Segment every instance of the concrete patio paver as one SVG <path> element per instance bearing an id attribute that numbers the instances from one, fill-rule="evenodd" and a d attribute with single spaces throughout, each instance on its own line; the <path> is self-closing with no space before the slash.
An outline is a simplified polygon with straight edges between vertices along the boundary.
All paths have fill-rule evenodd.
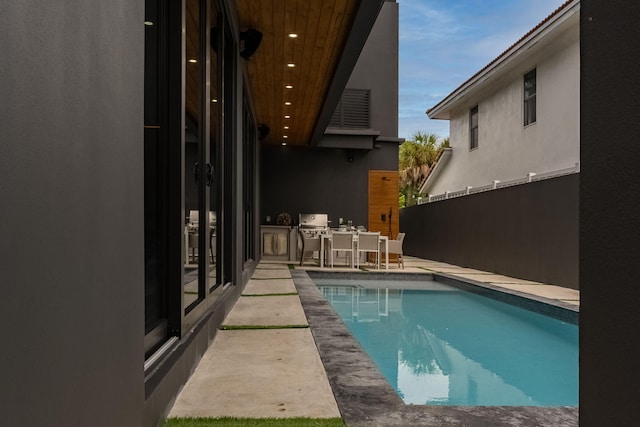
<path id="1" fill-rule="evenodd" d="M 539 295 L 551 299 L 574 302 L 579 301 L 579 290 L 570 289 L 552 285 L 536 284 L 517 284 L 495 283 L 491 283 L 497 286 L 526 293 Z"/>
<path id="2" fill-rule="evenodd" d="M 220 417 L 279 418 L 298 417 L 321 418 L 339 418 L 340 414 L 312 335 L 310 329 L 279 329 L 275 330 L 252 330 L 220 331 L 179 396 L 170 413 L 169 417 Z"/>
<path id="3" fill-rule="evenodd" d="M 289 295 L 285 296 L 274 296 L 240 297 L 227 317 L 224 322 L 224 326 L 254 326 L 258 325 L 267 326 L 279 326 L 308 325 L 307 321 L 299 299 L 297 295 Z"/>
<path id="4" fill-rule="evenodd" d="M 261 295 L 278 294 L 295 293 L 296 291 L 293 279 L 265 279 L 255 280 L 251 279 L 244 290 L 242 295 Z"/>
<path id="5" fill-rule="evenodd" d="M 288 268 L 286 269 L 261 268 L 262 269 L 256 269 L 251 279 L 291 279 L 291 274 Z"/>

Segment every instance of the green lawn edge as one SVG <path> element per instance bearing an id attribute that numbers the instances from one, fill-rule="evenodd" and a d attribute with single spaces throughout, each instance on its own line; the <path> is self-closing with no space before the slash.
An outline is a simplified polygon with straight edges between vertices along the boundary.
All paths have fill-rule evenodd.
<path id="1" fill-rule="evenodd" d="M 294 296 L 299 294 L 296 292 L 282 292 L 280 293 L 265 293 L 259 294 L 261 293 L 253 294 L 249 293 L 245 294 L 241 294 L 241 297 L 256 297 L 277 296 Z"/>
<path id="2" fill-rule="evenodd" d="M 273 329 L 298 329 L 309 328 L 309 324 L 305 325 L 299 324 L 301 325 L 222 325 L 219 330 L 252 330 Z"/>
<path id="3" fill-rule="evenodd" d="M 346 427 L 341 418 L 304 418 L 300 417 L 296 418 L 245 418 L 221 417 L 219 418 L 171 418 L 167 419 L 163 427 Z"/>

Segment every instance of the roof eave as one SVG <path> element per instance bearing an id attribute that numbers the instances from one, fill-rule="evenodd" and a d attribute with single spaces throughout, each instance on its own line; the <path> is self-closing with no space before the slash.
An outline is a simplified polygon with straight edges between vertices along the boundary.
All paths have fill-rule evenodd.
<path id="1" fill-rule="evenodd" d="M 579 11 L 580 7 L 580 0 L 569 0 L 557 9 L 549 16 L 491 62 L 466 81 L 441 101 L 433 107 L 429 109 L 426 113 L 430 119 L 441 119 L 448 120 L 450 117 L 450 111 L 460 103 L 464 97 L 478 88 L 492 80 L 497 75 L 508 68 L 508 65 L 518 58 L 531 47 L 537 43 L 553 30 Z"/>
<path id="2" fill-rule="evenodd" d="M 446 165 L 446 164 L 451 156 L 453 151 L 451 147 L 444 147 L 441 152 L 436 162 L 430 170 L 428 175 L 421 186 L 420 185 L 419 193 L 427 193 L 428 191 L 434 183 L 438 175 L 439 175 Z"/>

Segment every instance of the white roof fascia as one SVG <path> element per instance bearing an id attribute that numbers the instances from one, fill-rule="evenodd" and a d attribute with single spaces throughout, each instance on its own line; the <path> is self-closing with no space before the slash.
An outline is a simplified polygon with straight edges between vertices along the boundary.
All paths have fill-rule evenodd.
<path id="1" fill-rule="evenodd" d="M 427 193 L 427 190 L 432 186 L 435 181 L 437 177 L 444 168 L 452 154 L 452 147 L 444 147 L 441 155 L 436 163 L 433 167 L 433 170 L 429 174 L 427 178 L 420 188 L 418 193 Z"/>
<path id="2" fill-rule="evenodd" d="M 550 33 L 569 19 L 580 10 L 580 0 L 575 0 L 546 21 L 535 30 L 519 41 L 479 72 L 464 83 L 432 108 L 426 111 L 426 113 L 430 119 L 449 119 L 449 110 L 453 107 L 464 97 L 471 92 L 477 89 L 507 68 L 507 66 L 527 52 L 530 48 L 546 37 Z"/>

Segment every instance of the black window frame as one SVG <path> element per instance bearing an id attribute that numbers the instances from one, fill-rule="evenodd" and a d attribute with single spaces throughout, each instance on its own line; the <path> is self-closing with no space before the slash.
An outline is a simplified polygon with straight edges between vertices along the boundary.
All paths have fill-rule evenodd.
<path id="1" fill-rule="evenodd" d="M 479 133 L 479 111 L 478 104 L 469 110 L 469 149 L 474 150 L 478 148 L 479 136 L 478 131 Z M 474 121 L 474 116 L 475 118 L 475 124 Z"/>
<path id="2" fill-rule="evenodd" d="M 535 68 L 524 74 L 523 79 L 523 125 L 526 127 L 537 122 L 537 107 L 536 103 L 537 87 L 537 77 L 536 68 Z"/>

